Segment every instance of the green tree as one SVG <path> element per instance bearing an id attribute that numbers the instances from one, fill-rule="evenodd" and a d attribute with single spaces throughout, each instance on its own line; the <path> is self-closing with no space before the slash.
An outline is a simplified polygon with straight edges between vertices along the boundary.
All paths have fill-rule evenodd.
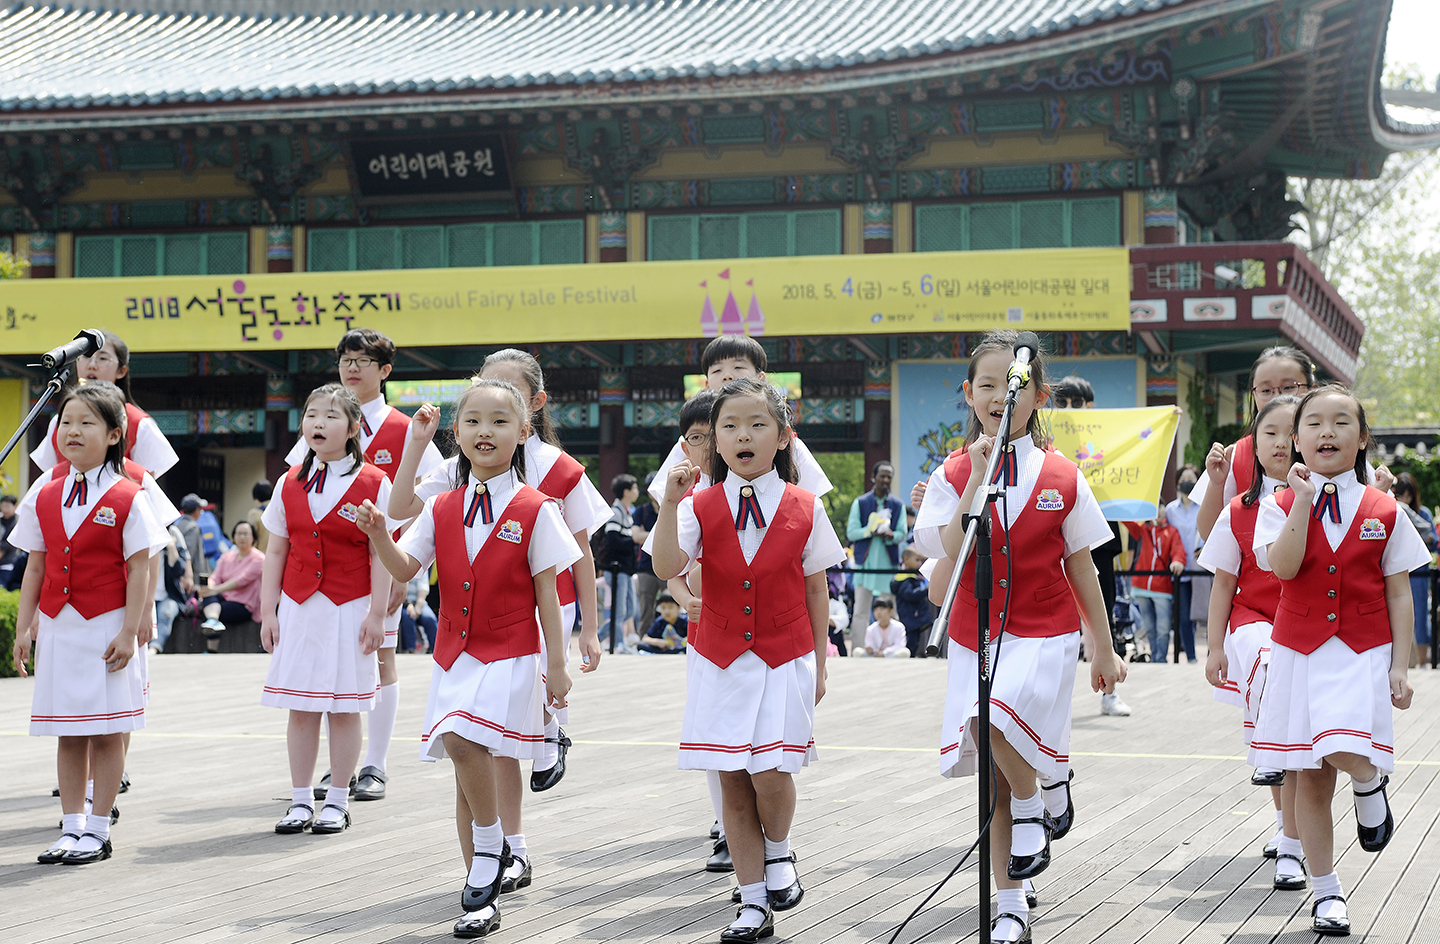
<path id="1" fill-rule="evenodd" d="M 20 258 L 10 252 L 0 252 L 0 280 L 15 279 L 22 278 L 25 270 L 29 267 L 28 261 Z"/>
<path id="2" fill-rule="evenodd" d="M 1433 395 L 1440 340 L 1440 207 L 1434 198 L 1440 181 L 1440 154 L 1433 150 L 1391 155 L 1379 177 L 1373 180 L 1292 178 L 1291 196 L 1303 204 L 1297 239 L 1366 325 L 1355 386 L 1373 424 L 1385 426 L 1434 425 L 1439 415 Z M 1419 74 L 1413 69 L 1396 71 L 1387 76 L 1386 86 L 1397 87 Z"/>

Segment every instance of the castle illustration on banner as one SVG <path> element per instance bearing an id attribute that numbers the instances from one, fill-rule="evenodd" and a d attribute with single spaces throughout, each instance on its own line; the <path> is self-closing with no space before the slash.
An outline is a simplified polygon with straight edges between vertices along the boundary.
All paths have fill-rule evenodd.
<path id="1" fill-rule="evenodd" d="M 703 336 L 709 338 L 727 334 L 748 334 L 755 337 L 762 336 L 765 331 L 765 318 L 754 289 L 754 279 L 749 279 L 744 284 L 751 289 L 751 296 L 746 314 L 742 317 L 734 291 L 731 270 L 728 266 L 715 277 L 725 282 L 726 296 L 718 317 L 712 300 L 710 279 L 701 281 L 699 285 L 706 293 L 700 316 L 700 325 Z M 720 287 L 718 283 L 715 287 L 717 294 Z"/>

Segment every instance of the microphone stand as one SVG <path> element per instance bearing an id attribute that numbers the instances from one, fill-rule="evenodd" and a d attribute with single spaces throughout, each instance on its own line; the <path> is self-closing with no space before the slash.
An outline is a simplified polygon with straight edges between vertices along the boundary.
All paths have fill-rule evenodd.
<path id="1" fill-rule="evenodd" d="M 0 453 L 0 464 L 6 459 L 31 426 L 39 414 L 53 397 L 63 388 L 70 378 L 71 367 L 68 363 L 55 370 L 48 382 L 44 391 Z"/>
<path id="2" fill-rule="evenodd" d="M 978 795 L 978 921 L 981 940 L 986 940 L 990 930 L 990 851 L 988 839 L 992 785 L 991 778 L 992 753 L 990 739 L 990 601 L 993 596 L 992 525 L 989 505 L 998 499 L 1002 489 L 993 483 L 1007 441 L 1018 391 L 1028 383 L 1029 371 L 1027 367 L 1019 370 L 1012 368 L 997 437 L 989 457 L 983 479 L 964 518 L 966 530 L 926 652 L 931 658 L 938 655 L 940 642 L 948 630 L 949 615 L 957 595 L 963 570 L 972 550 L 976 556 L 973 592 L 977 605 L 977 679 L 978 709 L 976 730 Z"/>

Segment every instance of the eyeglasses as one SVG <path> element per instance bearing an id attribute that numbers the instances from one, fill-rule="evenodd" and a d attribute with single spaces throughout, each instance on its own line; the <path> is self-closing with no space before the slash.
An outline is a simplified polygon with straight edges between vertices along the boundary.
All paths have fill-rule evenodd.
<path id="1" fill-rule="evenodd" d="M 364 369 L 378 363 L 376 359 L 368 356 L 362 356 L 358 357 L 342 357 L 338 359 L 338 363 L 341 368 L 351 368 Z"/>
<path id="2" fill-rule="evenodd" d="M 1268 398 L 1281 395 L 1293 395 L 1298 391 L 1306 391 L 1310 389 L 1310 385 L 1306 383 L 1290 383 L 1278 388 L 1273 388 L 1268 386 L 1260 387 L 1253 387 L 1251 392 L 1256 396 Z"/>
<path id="3" fill-rule="evenodd" d="M 104 351 L 100 351 L 87 357 L 92 363 L 99 364 L 113 363 L 118 361 L 115 357 Z"/>
<path id="4" fill-rule="evenodd" d="M 684 441 L 689 445 L 693 447 L 699 447 L 703 446 L 708 442 L 709 438 L 708 434 L 698 433 L 692 433 L 684 437 Z"/>

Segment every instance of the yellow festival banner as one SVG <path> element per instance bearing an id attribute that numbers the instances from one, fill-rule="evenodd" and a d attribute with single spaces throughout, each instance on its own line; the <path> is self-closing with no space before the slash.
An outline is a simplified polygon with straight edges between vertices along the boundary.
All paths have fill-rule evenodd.
<path id="1" fill-rule="evenodd" d="M 1179 412 L 1174 406 L 1132 409 L 1058 410 L 1049 413 L 1054 448 L 1077 464 L 1088 480 L 1106 517 L 1111 520 L 1147 520 L 1156 516 L 1161 486 L 1178 427 Z"/>
<path id="2" fill-rule="evenodd" d="M 798 336 L 981 331 L 996 327 L 1052 331 L 1129 330 L 1129 256 L 1124 248 L 884 254 L 574 265 L 5 281 L 0 284 L 0 354 L 29 354 L 48 350 L 89 326 L 116 331 L 135 351 L 213 351 L 328 348 L 351 325 L 384 331 L 401 347 L 714 337 L 719 334 Z"/>
<path id="3" fill-rule="evenodd" d="M 28 396 L 28 381 L 21 379 L 8 379 L 0 379 L 0 430 L 7 438 L 14 430 L 18 429 L 29 407 Z M 28 464 L 26 443 L 23 438 L 0 468 L 0 493 L 23 495 L 24 490 L 21 486 L 21 467 L 22 460 Z"/>

